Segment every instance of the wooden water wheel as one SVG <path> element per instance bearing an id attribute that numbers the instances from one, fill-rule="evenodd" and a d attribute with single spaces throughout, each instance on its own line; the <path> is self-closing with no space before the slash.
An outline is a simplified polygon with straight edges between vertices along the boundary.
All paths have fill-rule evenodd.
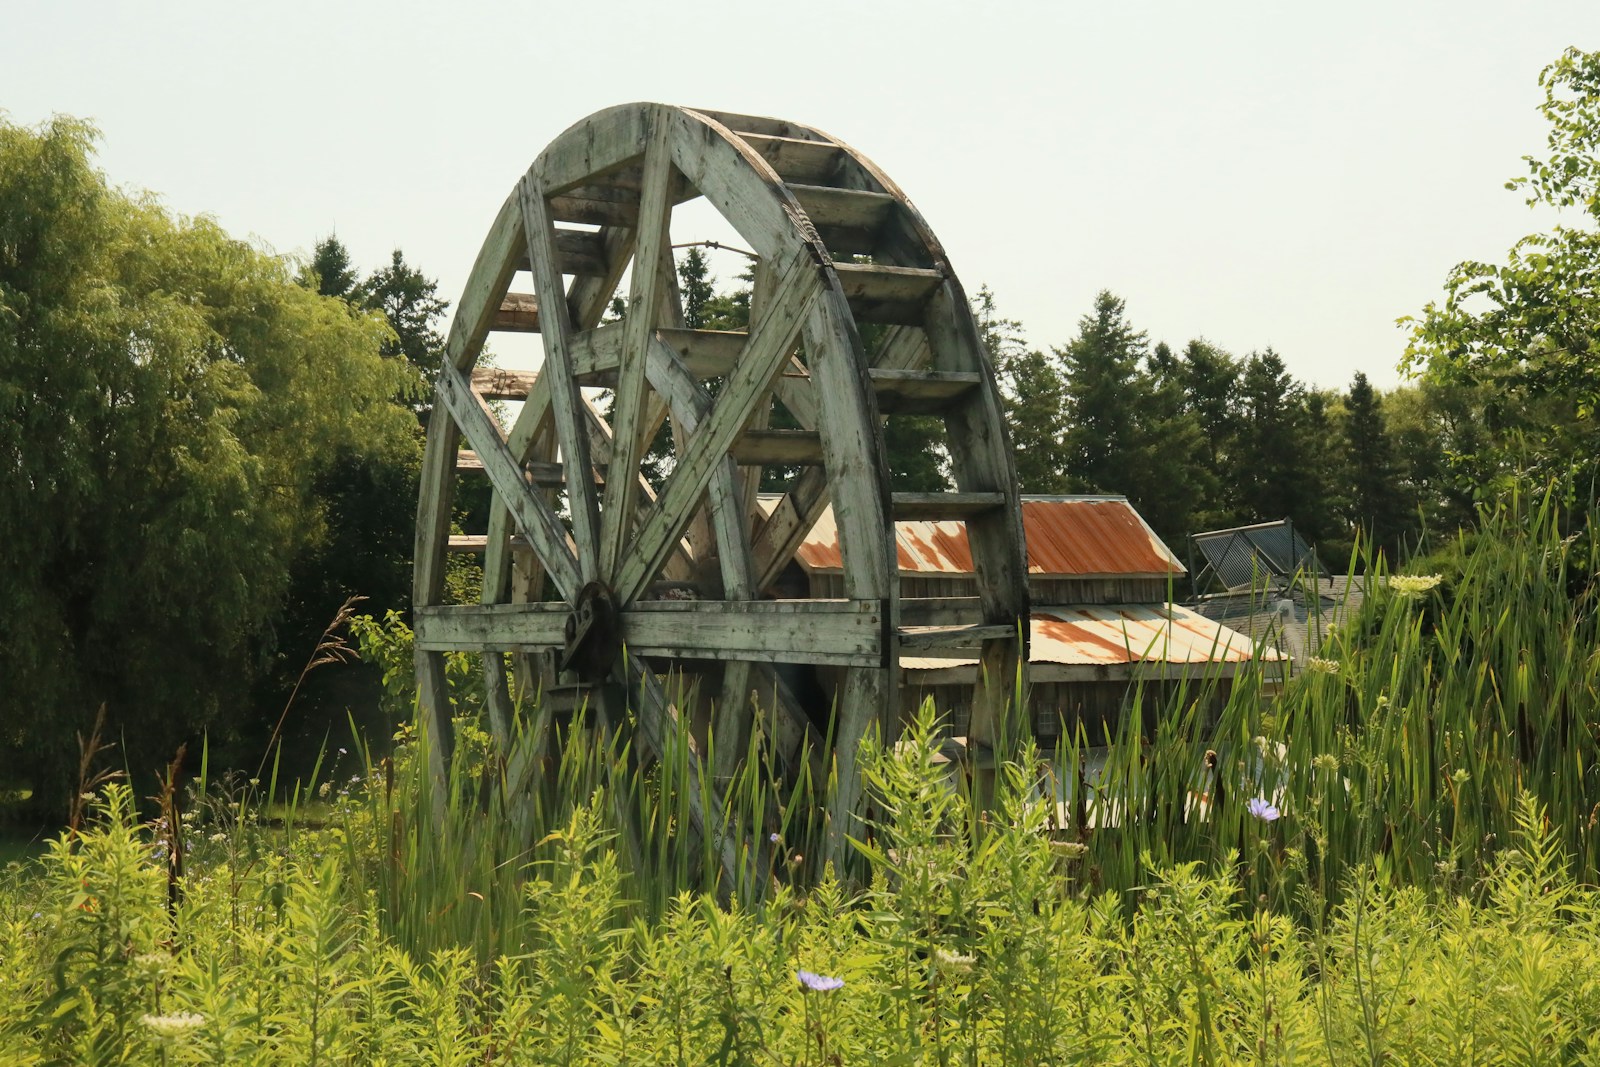
<path id="1" fill-rule="evenodd" d="M 964 293 L 931 230 L 894 183 L 860 153 L 815 129 L 778 120 L 648 103 L 605 109 L 562 133 L 523 175 L 493 222 L 456 309 L 428 432 L 418 516 L 414 594 L 419 694 L 441 764 L 451 739 L 444 652 L 484 653 L 492 728 L 509 737 L 515 715 L 505 656 L 547 685 L 626 694 L 643 740 L 658 750 L 689 723 L 664 679 L 677 668 L 713 686 L 709 729 L 720 766 L 691 768 L 723 779 L 746 749 L 753 692 L 775 694 L 785 744 L 818 738 L 816 714 L 783 685 L 775 664 L 815 664 L 835 679 L 836 831 L 861 795 L 853 752 L 874 721 L 894 730 L 901 652 L 952 649 L 982 662 L 970 736 L 985 743 L 1021 669 L 1027 600 L 1019 501 L 996 381 Z M 751 328 L 740 333 L 685 329 L 671 247 L 674 208 L 703 196 L 754 254 Z M 965 519 L 980 595 L 936 602 L 898 597 L 893 518 Z M 896 494 L 885 461 L 883 419 L 905 413 L 942 415 L 954 491 Z M 487 474 L 495 495 L 487 533 L 465 545 L 484 552 L 482 604 L 445 604 L 445 573 L 456 479 Z M 803 538 L 831 504 L 843 569 L 843 599 L 797 599 L 776 594 Z M 539 332 L 544 356 L 537 376 L 475 368 L 491 331 Z M 642 474 L 642 459 L 665 425 L 670 431 L 669 473 L 654 483 Z M 797 470 L 778 501 L 755 499 L 762 466 Z M 496 417 L 491 400 L 523 401 L 509 430 Z M 603 323 L 627 274 L 625 315 Z"/>

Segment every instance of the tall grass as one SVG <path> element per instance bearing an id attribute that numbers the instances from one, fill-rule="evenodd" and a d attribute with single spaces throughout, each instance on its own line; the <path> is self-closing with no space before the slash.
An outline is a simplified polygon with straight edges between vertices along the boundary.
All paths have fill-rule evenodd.
<path id="1" fill-rule="evenodd" d="M 1246 901 L 1310 919 L 1334 905 L 1356 870 L 1440 897 L 1479 891 L 1517 827 L 1524 794 L 1539 802 L 1578 880 L 1600 883 L 1600 782 L 1595 768 L 1600 685 L 1593 540 L 1565 536 L 1562 513 L 1547 499 L 1509 502 L 1446 553 L 1456 564 L 1439 584 L 1388 575 L 1380 558 L 1365 561 L 1366 603 L 1279 692 L 1278 670 L 1246 669 L 1228 681 L 1200 675 L 1178 684 L 1155 714 L 1126 713 L 1108 744 L 1092 748 L 1084 730 L 1069 731 L 1051 753 L 1020 756 L 1035 795 L 1054 797 L 1040 831 L 1083 858 L 1063 873 L 1077 892 L 1113 891 L 1126 902 L 1159 871 L 1192 862 L 1236 880 Z M 811 779 L 803 759 L 797 782 L 784 782 L 769 742 L 771 723 L 757 722 L 738 776 L 713 795 L 706 778 L 693 797 L 688 731 L 669 732 L 666 752 L 645 754 L 627 723 L 581 714 L 545 739 L 521 735 L 498 747 L 471 719 L 478 667 L 464 656 L 451 668 L 464 708 L 446 794 L 434 794 L 421 774 L 432 738 L 414 736 L 395 762 L 369 763 L 368 786 L 349 800 L 346 845 L 355 883 L 375 895 L 385 927 L 415 952 L 472 945 L 484 960 L 521 951 L 522 884 L 561 855 L 574 812 L 587 811 L 615 857 L 627 915 L 656 922 L 685 891 L 756 907 L 783 887 L 808 887 L 821 877 L 828 783 Z M 365 653 L 392 664 L 397 697 L 408 697 L 409 634 L 395 624 L 362 632 Z M 980 843 L 993 816 L 969 802 L 967 780 L 947 772 L 945 788 L 965 806 L 963 836 Z M 861 844 L 862 865 L 833 873 L 863 886 L 887 855 L 869 832 Z M 692 798 L 708 812 L 705 835 L 690 830 Z M 732 878 L 719 862 L 724 842 L 737 853 Z M 884 782 L 877 782 L 873 812 L 884 813 Z M 1136 685 L 1129 706 L 1155 698 Z"/>
<path id="2" fill-rule="evenodd" d="M 1509 849 L 1486 877 L 1480 898 L 1436 897 L 1360 868 L 1340 902 L 1310 924 L 1245 898 L 1234 872 L 1193 863 L 1149 867 L 1138 894 L 1084 893 L 1077 872 L 1088 857 L 1046 833 L 1053 806 L 1039 795 L 1032 760 L 1002 766 L 982 835 L 972 835 L 969 802 L 934 761 L 935 717 L 925 710 L 904 746 L 866 746 L 863 765 L 877 797 L 866 884 L 853 890 L 826 873 L 804 893 L 777 886 L 762 904 L 721 906 L 711 895 L 680 893 L 653 919 L 629 896 L 604 797 L 578 806 L 527 875 L 515 916 L 522 950 L 480 962 L 460 947 L 411 952 L 386 934 L 379 901 L 355 884 L 334 830 L 298 832 L 234 877 L 231 846 L 202 837 L 179 908 L 167 912 L 155 833 L 138 823 L 127 786 L 108 785 L 80 835 L 62 835 L 33 881 L 0 890 L 0 1062 L 11 1064 L 680 1064 L 684 1065 L 1066 1063 L 1588 1063 L 1600 1050 L 1600 990 L 1592 976 L 1600 892 L 1577 885 L 1549 817 L 1532 797 L 1520 798 Z"/>

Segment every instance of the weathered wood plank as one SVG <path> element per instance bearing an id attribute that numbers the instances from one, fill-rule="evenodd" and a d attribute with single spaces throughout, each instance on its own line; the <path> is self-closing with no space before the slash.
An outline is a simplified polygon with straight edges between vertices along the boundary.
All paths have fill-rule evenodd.
<path id="1" fill-rule="evenodd" d="M 874 232 L 897 206 L 895 197 L 883 193 L 829 186 L 799 184 L 791 181 L 789 188 L 818 229 L 836 228 Z"/>
<path id="2" fill-rule="evenodd" d="M 772 117 L 749 115 L 719 110 L 693 109 L 698 114 L 703 115 L 741 135 L 753 134 L 799 140 L 813 141 L 829 145 L 834 143 L 832 139 L 814 128 Z"/>
<path id="3" fill-rule="evenodd" d="M 816 185 L 826 185 L 830 183 L 844 155 L 843 149 L 829 142 L 742 132 L 741 138 L 764 158 L 789 183 L 799 182 Z"/>
<path id="4" fill-rule="evenodd" d="M 981 387 L 983 378 L 976 372 L 948 371 L 922 371 L 873 368 L 870 373 L 881 414 L 940 414 L 952 403 Z"/>
<path id="5" fill-rule="evenodd" d="M 655 121 L 645 157 L 639 221 L 636 232 L 635 269 L 631 274 L 628 310 L 622 326 L 622 351 L 611 415 L 614 438 L 612 466 L 628 472 L 638 468 L 649 442 L 644 422 L 646 402 L 646 364 L 664 295 L 661 261 L 663 254 L 670 255 L 670 220 L 669 189 L 672 170 L 666 121 Z M 632 529 L 638 480 L 621 476 L 607 481 L 600 518 L 600 576 L 609 581 L 616 573 Z"/>
<path id="6" fill-rule="evenodd" d="M 533 294 L 517 293 L 507 293 L 493 317 L 491 328 L 497 332 L 526 333 L 541 333 L 538 298 Z"/>
<path id="7" fill-rule="evenodd" d="M 920 626 L 901 626 L 897 632 L 897 640 L 902 651 L 933 655 L 962 650 L 980 650 L 984 641 L 1001 640 L 1015 636 L 1013 628 L 1000 624 L 969 623 L 965 624 Z"/>
<path id="8" fill-rule="evenodd" d="M 965 520 L 1004 508 L 1007 501 L 1004 492 L 894 493 L 892 497 L 893 514 L 896 519 L 913 520 Z"/>
<path id="9" fill-rule="evenodd" d="M 902 626 L 943 626 L 976 623 L 983 621 L 983 603 L 980 597 L 915 597 L 901 596 L 899 600 L 899 618 Z"/>
<path id="10" fill-rule="evenodd" d="M 644 153 L 648 135 L 648 122 L 653 108 L 628 103 L 601 111 L 567 129 L 541 153 L 529 173 L 549 194 L 560 193 L 580 184 L 593 181 L 637 161 Z"/>
<path id="11" fill-rule="evenodd" d="M 524 401 L 532 390 L 538 372 L 494 367 L 474 367 L 471 376 L 471 384 L 474 391 L 487 400 L 501 400 Z"/>
<path id="12" fill-rule="evenodd" d="M 804 345 L 821 410 L 818 422 L 844 565 L 843 591 L 851 599 L 883 599 L 889 620 L 897 618 L 898 581 L 894 566 L 892 522 L 888 511 L 889 477 L 876 407 L 861 339 L 843 304 L 835 273 L 828 298 L 817 302 L 804 330 Z M 880 670 L 850 669 L 837 696 L 835 794 L 829 841 L 829 854 L 842 866 L 849 851 L 844 835 L 860 836 L 861 772 L 856 759 L 861 739 L 874 728 L 891 740 L 898 724 L 892 698 L 898 690 L 898 659 L 890 655 Z"/>
<path id="13" fill-rule="evenodd" d="M 572 611 L 565 603 L 512 603 L 434 606 L 415 611 L 415 647 L 436 651 L 479 651 L 522 652 L 561 647 L 565 644 L 565 625 Z"/>
<path id="14" fill-rule="evenodd" d="M 926 302 L 944 280 L 943 275 L 935 270 L 874 264 L 852 264 L 840 263 L 834 265 L 852 312 L 859 322 L 918 325 L 924 321 Z"/>
<path id="15" fill-rule="evenodd" d="M 549 200 L 553 221 L 591 225 L 632 227 L 636 225 L 638 218 L 638 207 L 635 202 L 592 195 L 579 195 L 570 194 L 552 196 Z M 599 193 L 597 189 L 590 188 L 576 192 Z"/>
<path id="16" fill-rule="evenodd" d="M 603 232 L 557 227 L 555 231 L 555 244 L 561 271 L 565 275 L 605 276 L 610 270 L 605 237 Z"/>
<path id="17" fill-rule="evenodd" d="M 622 613 L 625 645 L 636 654 L 681 658 L 824 664 L 844 666 L 877 666 L 883 662 L 883 604 L 870 601 L 806 601 L 754 600 L 746 601 L 642 601 Z"/>
<path id="18" fill-rule="evenodd" d="M 696 380 L 725 377 L 732 372 L 749 338 L 746 331 L 697 330 L 664 327 L 656 330 L 656 336 L 675 351 Z M 574 371 L 585 385 L 609 385 L 614 382 L 622 351 L 622 323 L 610 323 L 576 335 L 573 340 Z M 795 360 L 783 373 L 778 385 L 797 383 L 802 388 L 809 388 L 809 376 L 802 364 Z"/>
<path id="19" fill-rule="evenodd" d="M 660 339 L 676 351 L 695 378 L 701 380 L 716 377 L 725 377 L 732 369 L 748 341 L 748 334 L 744 331 L 727 331 L 676 329 L 664 329 L 659 332 Z"/>
<path id="20" fill-rule="evenodd" d="M 819 465 L 824 462 L 820 435 L 814 430 L 786 430 L 752 429 L 744 432 L 731 448 L 731 455 L 738 464 L 750 466 L 775 465 Z"/>
<path id="21" fill-rule="evenodd" d="M 799 545 L 831 502 L 831 489 L 824 467 L 811 467 L 802 472 L 760 527 L 752 541 L 752 553 L 758 587 L 764 590 L 772 586 L 792 560 Z"/>
<path id="22" fill-rule="evenodd" d="M 599 516 L 593 481 L 577 474 L 591 469 L 588 428 L 584 423 L 581 393 L 573 375 L 570 353 L 572 330 L 563 280 L 557 268 L 553 244 L 553 227 L 543 188 L 532 176 L 523 179 L 520 192 L 528 257 L 537 293 L 544 295 L 541 317 L 545 367 L 541 377 L 549 382 L 549 397 L 562 460 L 569 474 L 567 490 L 578 576 L 584 584 L 599 579 L 598 557 Z M 545 545 L 533 538 L 543 557 Z M 577 589 L 562 589 L 570 597 Z M 504 497 L 509 489 L 500 489 Z"/>
<path id="23" fill-rule="evenodd" d="M 475 554 L 485 553 L 493 540 L 492 535 L 450 535 L 448 547 L 452 553 Z M 508 547 L 514 551 L 531 551 L 531 546 L 527 539 L 518 534 L 509 535 Z"/>

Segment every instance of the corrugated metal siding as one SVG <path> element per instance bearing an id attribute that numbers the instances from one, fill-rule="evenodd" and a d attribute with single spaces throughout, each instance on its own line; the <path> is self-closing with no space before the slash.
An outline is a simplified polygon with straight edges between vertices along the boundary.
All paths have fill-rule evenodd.
<path id="1" fill-rule="evenodd" d="M 1124 604 L 1035 610 L 1030 617 L 1031 649 L 1029 662 L 1082 665 L 1111 665 L 1141 662 L 1189 663 L 1242 662 L 1255 658 L 1255 648 L 1248 637 L 1181 606 L 1129 605 Z M 902 656 L 901 666 L 909 670 L 937 669 L 975 664 L 977 660 Z M 1267 650 L 1262 658 L 1274 661 L 1281 658 L 1277 651 Z"/>
<path id="2" fill-rule="evenodd" d="M 1125 498 L 1109 497 L 1024 498 L 1022 516 L 1031 574 L 1070 576 L 1127 576 L 1164 577 L 1185 573 L 1185 568 L 1148 526 Z M 897 561 L 901 572 L 965 574 L 974 573 L 964 522 L 900 521 L 895 523 Z M 836 570 L 842 568 L 837 529 L 830 509 L 821 516 L 797 552 L 797 557 L 807 570 Z M 778 497 L 762 497 L 762 508 L 769 513 Z"/>

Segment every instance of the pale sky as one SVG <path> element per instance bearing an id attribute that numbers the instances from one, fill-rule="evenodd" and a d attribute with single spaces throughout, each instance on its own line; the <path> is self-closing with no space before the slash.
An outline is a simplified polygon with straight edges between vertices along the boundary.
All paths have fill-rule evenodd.
<path id="1" fill-rule="evenodd" d="M 780 117 L 821 128 L 870 156 L 906 190 L 939 235 L 970 293 L 986 282 L 1036 346 L 1065 343 L 1101 287 L 1122 295 L 1135 325 L 1176 346 L 1199 335 L 1240 354 L 1271 344 L 1302 380 L 1342 388 L 1357 369 L 1392 386 L 1405 335 L 1393 323 L 1438 295 L 1446 271 L 1461 258 L 1500 259 L 1514 239 L 1549 224 L 1502 187 L 1545 142 L 1537 74 L 1567 46 L 1600 47 L 1600 1 L 1257 3 L 950 3 L 946 2 L 608 3 L 134 3 L 0 0 L 0 104 L 12 121 L 31 125 L 59 112 L 90 119 L 104 132 L 99 163 L 117 185 L 153 190 L 176 213 L 213 215 L 227 229 L 284 253 L 308 254 L 316 239 L 335 231 L 363 269 L 378 266 L 397 245 L 453 301 L 497 208 L 525 168 L 557 132 L 606 105 L 644 99 Z"/>

